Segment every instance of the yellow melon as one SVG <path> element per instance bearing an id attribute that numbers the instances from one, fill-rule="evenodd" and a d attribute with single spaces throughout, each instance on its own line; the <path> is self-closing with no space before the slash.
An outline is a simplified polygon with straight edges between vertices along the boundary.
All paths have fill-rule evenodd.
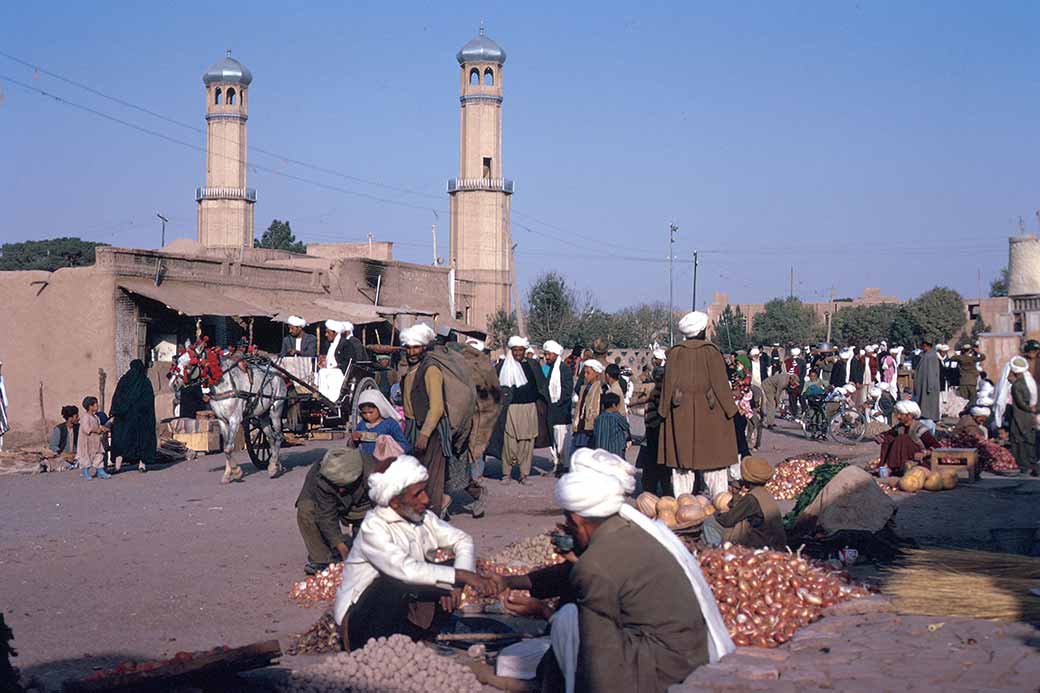
<path id="1" fill-rule="evenodd" d="M 659 514 L 665 511 L 670 512 L 674 514 L 678 509 L 678 502 L 674 497 L 668 496 L 664 496 L 659 499 L 656 507 L 658 515 Z"/>
<path id="2" fill-rule="evenodd" d="M 901 491 L 909 493 L 914 493 L 921 490 L 923 486 L 923 481 L 919 475 L 915 474 L 905 474 L 899 481 L 898 487 Z"/>
<path id="3" fill-rule="evenodd" d="M 720 512 L 724 512 L 728 511 L 733 499 L 733 494 L 727 491 L 719 494 L 715 498 L 713 502 L 714 507 Z"/>
<path id="4" fill-rule="evenodd" d="M 681 508 L 685 506 L 700 505 L 697 497 L 689 493 L 685 493 L 678 496 L 676 500 L 678 507 Z"/>
<path id="5" fill-rule="evenodd" d="M 959 480 L 957 472 L 955 469 L 948 469 L 944 470 L 941 470 L 942 484 L 944 490 L 949 490 L 955 488 L 957 485 Z"/>
<path id="6" fill-rule="evenodd" d="M 664 523 L 667 527 L 672 528 L 676 527 L 677 521 L 676 512 L 669 509 L 660 509 L 659 507 L 657 519 Z"/>
<path id="7" fill-rule="evenodd" d="M 659 500 L 657 496 L 648 492 L 644 492 L 637 497 L 635 502 L 637 509 L 645 515 L 651 518 L 655 518 L 657 514 L 656 506 Z"/>
<path id="8" fill-rule="evenodd" d="M 704 509 L 698 504 L 681 506 L 676 514 L 676 522 L 679 527 L 684 527 L 703 522 L 705 515 Z"/>
<path id="9" fill-rule="evenodd" d="M 930 491 L 939 491 L 943 489 L 943 480 L 941 474 L 937 472 L 930 472 L 927 476 L 924 482 L 924 489 Z"/>

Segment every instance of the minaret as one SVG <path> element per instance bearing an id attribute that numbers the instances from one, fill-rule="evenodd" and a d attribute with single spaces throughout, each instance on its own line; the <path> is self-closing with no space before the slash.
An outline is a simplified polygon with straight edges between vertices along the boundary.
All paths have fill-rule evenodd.
<path id="1" fill-rule="evenodd" d="M 450 198 L 450 249 L 452 265 L 456 272 L 456 311 L 459 317 L 475 327 L 486 329 L 489 316 L 500 310 L 510 311 L 511 265 L 510 197 L 513 192 L 513 182 L 502 177 L 502 122 L 501 117 L 504 50 L 486 35 L 482 24 L 479 35 L 464 46 L 457 54 L 460 71 L 460 178 L 449 179 L 447 187 Z"/>
<path id="2" fill-rule="evenodd" d="M 206 93 L 207 151 L 206 158 L 206 187 L 196 188 L 196 199 L 198 203 L 198 242 L 204 246 L 232 248 L 253 247 L 255 190 L 246 186 L 247 153 L 246 124 L 248 117 L 248 88 L 252 80 L 251 72 L 231 56 L 229 49 L 225 58 L 208 69 L 203 76 Z"/>

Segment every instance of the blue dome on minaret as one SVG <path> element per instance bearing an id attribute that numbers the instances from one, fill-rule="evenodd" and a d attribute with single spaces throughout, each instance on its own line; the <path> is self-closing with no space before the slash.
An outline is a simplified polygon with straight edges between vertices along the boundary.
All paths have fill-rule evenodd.
<path id="1" fill-rule="evenodd" d="M 493 40 L 486 36 L 484 27 L 482 23 L 479 31 L 479 35 L 464 45 L 457 55 L 457 59 L 460 65 L 475 62 L 493 62 L 502 65 L 506 59 L 506 54 L 503 48 Z"/>

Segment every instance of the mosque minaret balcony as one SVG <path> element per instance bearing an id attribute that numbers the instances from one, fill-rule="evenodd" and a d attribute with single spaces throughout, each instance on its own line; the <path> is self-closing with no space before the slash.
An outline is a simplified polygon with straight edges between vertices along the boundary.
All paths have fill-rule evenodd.
<path id="1" fill-rule="evenodd" d="M 252 188 L 212 187 L 196 187 L 196 191 L 195 198 L 197 202 L 204 200 L 243 200 L 256 203 L 256 190 Z"/>
<path id="2" fill-rule="evenodd" d="M 447 190 L 448 194 L 463 191 L 479 191 L 502 192 L 509 194 L 514 193 L 514 183 L 512 179 L 496 178 L 452 178 L 447 180 Z"/>

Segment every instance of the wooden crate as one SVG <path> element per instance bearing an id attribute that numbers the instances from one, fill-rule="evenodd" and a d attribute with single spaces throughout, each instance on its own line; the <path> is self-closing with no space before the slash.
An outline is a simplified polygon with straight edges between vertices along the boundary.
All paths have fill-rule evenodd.
<path id="1" fill-rule="evenodd" d="M 219 430 L 210 430 L 205 432 L 191 433 L 173 433 L 172 438 L 182 443 L 191 450 L 205 454 L 221 451 L 221 438 Z"/>
<path id="2" fill-rule="evenodd" d="M 977 462 L 977 450 L 973 448 L 938 448 L 931 451 L 930 464 L 932 472 L 947 469 L 966 470 L 968 481 L 973 482 L 978 480 L 980 471 Z M 940 460 L 946 460 L 945 463 L 940 464 Z"/>

